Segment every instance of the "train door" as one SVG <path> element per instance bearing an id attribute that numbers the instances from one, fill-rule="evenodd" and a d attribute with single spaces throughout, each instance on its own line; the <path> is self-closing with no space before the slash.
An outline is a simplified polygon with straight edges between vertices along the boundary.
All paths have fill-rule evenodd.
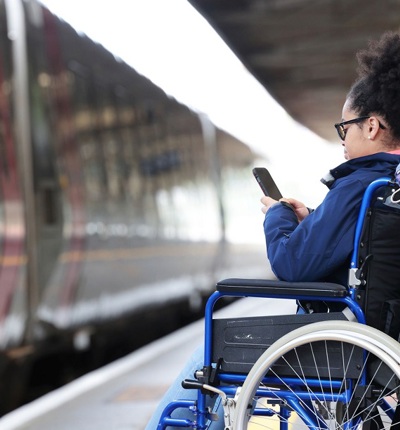
<path id="1" fill-rule="evenodd" d="M 53 127 L 53 113 L 51 101 L 54 88 L 58 83 L 56 77 L 52 76 L 49 66 L 49 40 L 46 33 L 46 17 L 44 22 L 39 14 L 34 14 L 28 8 L 27 19 L 27 58 L 29 66 L 28 79 L 31 132 L 34 200 L 36 227 L 36 252 L 38 299 L 41 300 L 55 266 L 61 250 L 63 221 L 61 199 L 60 183 L 56 160 L 56 154 L 57 144 Z"/>

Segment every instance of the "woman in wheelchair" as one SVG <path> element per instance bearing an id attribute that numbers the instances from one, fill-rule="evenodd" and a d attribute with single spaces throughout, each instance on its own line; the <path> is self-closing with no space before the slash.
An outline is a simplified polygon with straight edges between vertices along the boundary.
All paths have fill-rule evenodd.
<path id="1" fill-rule="evenodd" d="M 358 64 L 358 78 L 349 91 L 343 107 L 341 121 L 335 125 L 344 150 L 345 162 L 331 170 L 322 180 L 330 190 L 323 201 L 314 211 L 294 198 L 283 198 L 279 202 L 269 197 L 262 197 L 262 210 L 265 214 L 264 228 L 268 258 L 274 273 L 279 280 L 294 283 L 324 282 L 348 286 L 359 213 L 365 191 L 372 182 L 381 178 L 394 178 L 396 169 L 400 162 L 400 33 L 389 32 L 357 54 Z M 344 419 L 351 409 L 358 416 L 357 427 L 363 422 L 365 427 L 381 428 L 382 420 L 375 408 L 368 407 L 375 397 L 370 393 L 377 389 L 372 386 L 368 395 L 358 393 L 359 402 L 343 400 L 332 395 L 345 390 L 330 386 L 331 394 L 306 400 L 293 400 L 293 395 L 266 402 L 271 405 L 265 414 L 278 417 L 281 429 L 286 429 L 289 421 L 286 415 L 297 413 L 309 428 L 326 428 L 330 426 L 326 417 L 333 413 L 326 405 L 334 405 L 335 425 L 346 428 L 353 427 Z M 374 255 L 374 264 L 368 268 L 373 286 L 366 292 L 361 288 L 353 299 L 359 303 L 366 315 L 367 329 L 371 326 L 398 337 L 400 328 L 388 321 L 388 314 L 396 324 L 398 318 L 393 318 L 400 309 L 400 287 L 396 289 L 400 274 L 396 272 L 400 266 L 399 251 L 390 251 L 390 247 L 400 243 L 400 234 L 393 229 L 394 245 L 389 243 L 389 250 L 381 261 Z M 165 397 L 148 425 L 147 430 L 167 428 L 247 428 L 233 425 L 220 413 L 217 421 L 205 424 L 188 417 L 192 413 L 184 408 L 175 411 L 173 416 L 187 417 L 191 424 L 186 425 L 171 421 L 170 427 L 167 418 L 162 424 L 158 424 L 165 406 L 177 398 L 186 399 L 197 397 L 197 390 L 184 390 L 180 388 L 181 381 L 187 377 L 192 378 L 195 370 L 203 368 L 203 353 L 200 348 Z M 353 323 L 358 326 L 351 335 L 356 345 L 364 350 L 372 351 L 379 362 L 383 360 L 390 374 L 396 373 L 394 364 L 384 355 L 398 349 L 397 344 L 374 332 L 363 333 L 365 325 Z M 319 311 L 323 302 L 323 310 L 332 312 L 348 306 L 346 300 L 332 306 L 332 300 L 306 300 L 300 295 L 299 301 L 307 312 Z M 393 221 L 392 216 L 381 215 L 378 209 L 379 214 L 363 224 L 360 244 L 369 226 L 385 226 L 388 220 Z M 341 322 L 333 326 L 322 328 L 328 339 L 336 340 Z M 306 336 L 308 345 L 316 340 L 308 340 L 309 330 L 303 327 L 306 332 L 298 334 L 295 339 L 284 337 L 280 347 L 297 341 L 302 336 Z M 396 186 L 394 182 L 386 188 L 386 195 L 373 199 L 385 205 Z M 389 382 L 383 377 L 381 392 L 393 391 L 397 400 L 397 387 L 392 389 L 393 379 Z M 356 283 L 363 286 L 366 269 L 363 264 L 356 274 Z M 400 409 L 394 408 L 390 415 L 394 427 L 399 421 Z M 366 335 L 372 343 L 384 342 L 384 346 L 369 347 L 365 340 Z M 370 260 L 369 255 L 364 255 L 361 244 L 360 252 L 365 265 Z M 272 368 L 268 357 L 261 372 Z M 365 409 L 375 419 L 367 420 Z M 390 286 L 383 292 L 382 285 L 387 285 L 388 277 Z M 213 403 L 218 396 L 206 396 Z M 246 415 L 251 415 L 255 409 L 250 407 Z M 273 411 L 276 405 L 280 406 L 279 413 Z M 346 327 L 339 335 L 345 338 Z M 389 407 L 380 406 L 385 412 Z M 385 372 L 379 372 L 381 380 Z M 264 375 L 260 374 L 256 378 L 262 379 Z M 392 207 L 397 202 L 392 198 Z M 386 313 L 383 319 L 383 306 Z M 247 391 L 246 382 L 243 391 Z"/>

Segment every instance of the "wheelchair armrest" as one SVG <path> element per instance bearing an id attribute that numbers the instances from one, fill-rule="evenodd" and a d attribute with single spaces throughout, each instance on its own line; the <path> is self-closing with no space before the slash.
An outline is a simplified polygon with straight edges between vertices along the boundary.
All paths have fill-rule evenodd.
<path id="1" fill-rule="evenodd" d="M 292 298 L 295 296 L 300 299 L 315 296 L 330 298 L 343 298 L 347 296 L 348 292 L 346 287 L 339 284 L 323 282 L 289 282 L 277 280 L 253 279 L 230 278 L 219 281 L 216 286 L 217 291 L 228 294 L 251 295 L 257 296 L 264 295 L 270 297 L 278 296 Z"/>

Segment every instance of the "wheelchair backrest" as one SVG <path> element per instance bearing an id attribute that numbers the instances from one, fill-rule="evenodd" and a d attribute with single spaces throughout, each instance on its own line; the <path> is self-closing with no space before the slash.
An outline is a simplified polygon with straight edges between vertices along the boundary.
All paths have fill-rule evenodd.
<path id="1" fill-rule="evenodd" d="M 367 324 L 383 331 L 396 339 L 399 339 L 400 329 L 400 203 L 396 203 L 400 196 L 400 191 L 395 194 L 398 189 L 398 185 L 394 183 L 376 189 L 373 193 L 365 213 L 360 239 L 358 245 L 358 266 L 357 277 L 361 282 L 356 297 L 365 313 Z"/>

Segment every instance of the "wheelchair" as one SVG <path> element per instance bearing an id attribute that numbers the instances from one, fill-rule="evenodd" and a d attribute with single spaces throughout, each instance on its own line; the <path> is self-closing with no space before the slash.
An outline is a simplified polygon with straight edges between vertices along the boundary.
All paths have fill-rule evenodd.
<path id="1" fill-rule="evenodd" d="M 177 399 L 166 407 L 159 421 L 158 429 L 177 428 L 208 429 L 216 418 L 208 405 L 213 398 L 221 398 L 224 413 L 219 417 L 225 430 L 276 428 L 287 430 L 296 428 L 325 429 L 391 429 L 400 425 L 400 344 L 398 340 L 400 332 L 400 203 L 395 199 L 399 186 L 394 180 L 384 177 L 371 183 L 364 194 L 355 230 L 354 245 L 349 271 L 349 282 L 347 286 L 332 283 L 312 282 L 287 282 L 275 280 L 245 279 L 226 279 L 217 283 L 216 290 L 207 301 L 205 312 L 204 366 L 195 373 L 194 379 L 181 381 L 184 388 L 198 390 L 197 400 Z M 213 316 L 216 302 L 224 297 L 245 297 L 293 299 L 302 304 L 322 303 L 339 310 L 288 315 L 218 319 Z M 192 418 L 175 418 L 174 413 L 181 408 L 189 410 Z"/>

